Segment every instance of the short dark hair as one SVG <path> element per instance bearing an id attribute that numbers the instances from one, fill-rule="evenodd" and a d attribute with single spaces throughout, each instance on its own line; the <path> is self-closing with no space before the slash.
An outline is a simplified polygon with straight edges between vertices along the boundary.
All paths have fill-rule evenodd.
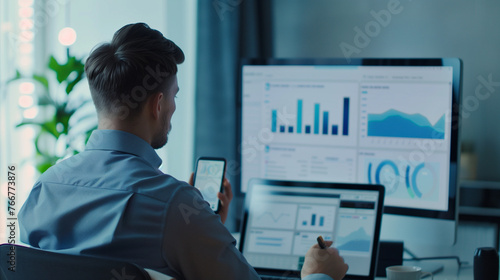
<path id="1" fill-rule="evenodd" d="M 171 84 L 173 76 L 177 73 L 177 64 L 181 64 L 185 59 L 183 51 L 173 42 L 165 37 L 158 30 L 152 29 L 145 23 L 137 23 L 124 26 L 115 33 L 110 43 L 100 45 L 92 51 L 85 64 L 85 70 L 94 104 L 98 113 L 118 117 L 122 120 L 136 115 L 142 110 L 144 103 L 148 97 L 165 89 Z"/>

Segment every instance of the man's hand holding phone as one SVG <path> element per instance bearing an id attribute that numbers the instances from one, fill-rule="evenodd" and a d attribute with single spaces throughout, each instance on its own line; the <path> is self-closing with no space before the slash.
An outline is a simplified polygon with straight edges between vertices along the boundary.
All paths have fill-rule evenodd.
<path id="1" fill-rule="evenodd" d="M 219 192 L 216 196 L 220 199 L 221 206 L 218 213 L 220 215 L 222 223 L 225 223 L 226 220 L 228 215 L 230 203 L 233 197 L 232 188 L 230 183 L 228 179 L 224 177 L 223 186 L 223 193 Z"/>
<path id="2" fill-rule="evenodd" d="M 225 168 L 226 162 L 224 158 L 218 158 L 202 157 L 198 159 L 195 172 L 190 176 L 189 184 L 199 189 L 205 200 L 209 203 L 211 208 L 215 213 L 219 214 L 223 223 L 226 221 L 229 209 L 229 206 L 233 196 L 231 185 L 225 176 Z"/>
<path id="3" fill-rule="evenodd" d="M 228 215 L 230 202 L 232 201 L 233 196 L 231 184 L 227 178 L 224 178 L 223 187 L 223 193 L 219 192 L 216 196 L 220 199 L 221 206 L 218 213 L 220 215 L 222 223 L 225 223 L 226 220 Z M 194 172 L 193 172 L 190 177 L 189 183 L 190 185 L 194 186 Z"/>

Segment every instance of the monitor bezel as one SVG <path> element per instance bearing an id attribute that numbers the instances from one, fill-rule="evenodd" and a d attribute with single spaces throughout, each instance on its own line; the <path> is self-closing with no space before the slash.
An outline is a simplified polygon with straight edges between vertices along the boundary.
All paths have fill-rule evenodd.
<path id="1" fill-rule="evenodd" d="M 240 196 L 244 196 L 246 192 L 242 192 L 241 179 L 241 163 L 242 119 L 241 115 L 243 103 L 242 94 L 243 67 L 246 65 L 260 65 L 264 66 L 269 65 L 306 65 L 317 66 L 321 65 L 330 66 L 394 66 L 398 67 L 413 66 L 429 67 L 430 66 L 449 66 L 453 68 L 451 127 L 450 162 L 448 211 L 430 210 L 389 206 L 384 206 L 384 213 L 391 214 L 450 220 L 456 220 L 458 212 L 458 178 L 460 151 L 460 105 L 461 97 L 463 64 L 461 59 L 457 58 L 353 58 L 349 62 L 345 59 L 341 58 L 269 58 L 265 59 L 259 58 L 244 58 L 240 61 L 238 85 L 237 112 L 238 135 L 237 140 L 237 158 L 240 168 L 237 178 L 238 186 L 236 189 L 236 195 Z"/>

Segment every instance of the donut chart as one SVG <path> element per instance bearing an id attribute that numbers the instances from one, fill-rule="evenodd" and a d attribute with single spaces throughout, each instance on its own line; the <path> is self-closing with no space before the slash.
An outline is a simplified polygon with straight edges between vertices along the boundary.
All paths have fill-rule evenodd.
<path id="1" fill-rule="evenodd" d="M 412 188 L 416 196 L 420 198 L 425 198 L 430 196 L 437 188 L 437 176 L 436 172 L 430 165 L 423 163 L 417 165 L 412 173 L 411 183 L 412 181 Z M 430 186 L 425 192 L 420 189 L 418 185 L 423 185 Z"/>
<path id="2" fill-rule="evenodd" d="M 384 159 L 382 160 L 373 160 L 368 163 L 367 170 L 367 175 L 368 183 L 372 184 L 373 183 L 384 185 L 386 189 L 386 195 L 390 196 L 393 195 L 409 197 L 412 199 L 431 199 L 436 192 L 439 180 L 436 163 L 428 163 L 424 162 L 413 165 L 406 163 L 403 164 L 392 160 Z"/>

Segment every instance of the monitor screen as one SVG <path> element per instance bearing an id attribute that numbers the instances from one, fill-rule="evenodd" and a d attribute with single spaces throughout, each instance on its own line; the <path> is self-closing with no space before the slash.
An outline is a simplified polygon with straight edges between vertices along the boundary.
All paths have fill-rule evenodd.
<path id="1" fill-rule="evenodd" d="M 250 183 L 245 203 L 245 212 L 240 243 L 240 249 L 247 260 L 259 272 L 264 269 L 300 271 L 307 251 L 316 241 L 318 236 L 334 242 L 335 246 L 340 252 L 345 261 L 349 266 L 348 279 L 369 279 L 365 277 L 354 277 L 358 276 L 374 276 L 383 204 L 383 187 L 379 185 L 357 184 L 277 181 L 271 180 L 254 179 Z"/>
<path id="2" fill-rule="evenodd" d="M 276 59 L 272 60 L 245 60 L 241 69 L 241 191 L 245 192 L 250 178 L 301 181 L 370 183 L 384 185 L 386 189 L 385 212 L 455 220 L 457 176 L 459 84 L 461 72 L 461 61 L 457 59 L 357 59 L 348 64 L 343 60 L 298 60 Z"/>

